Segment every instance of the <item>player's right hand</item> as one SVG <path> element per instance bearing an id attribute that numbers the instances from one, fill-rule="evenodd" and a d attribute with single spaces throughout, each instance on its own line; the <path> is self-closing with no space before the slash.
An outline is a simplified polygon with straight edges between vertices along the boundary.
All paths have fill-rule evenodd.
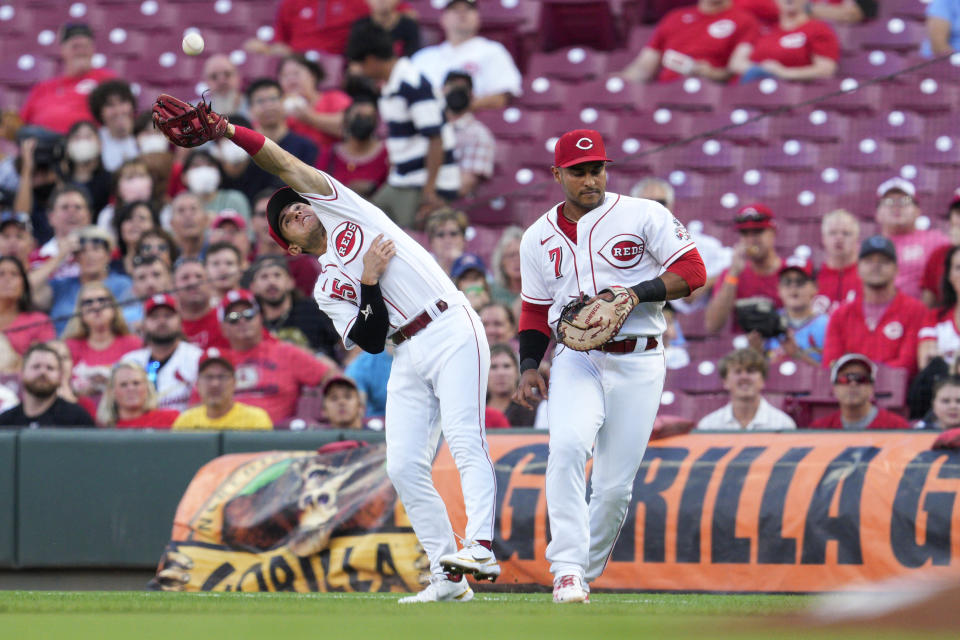
<path id="1" fill-rule="evenodd" d="M 372 285 L 377 284 L 387 268 L 389 262 L 396 253 L 396 248 L 394 242 L 389 239 L 384 239 L 383 234 L 379 234 L 373 241 L 363 258 L 363 271 L 361 277 L 361 284 Z"/>
<path id="2" fill-rule="evenodd" d="M 535 409 L 541 400 L 547 399 L 547 386 L 544 378 L 537 369 L 529 369 L 522 374 L 516 391 L 512 399 L 523 407 L 531 410 Z"/>

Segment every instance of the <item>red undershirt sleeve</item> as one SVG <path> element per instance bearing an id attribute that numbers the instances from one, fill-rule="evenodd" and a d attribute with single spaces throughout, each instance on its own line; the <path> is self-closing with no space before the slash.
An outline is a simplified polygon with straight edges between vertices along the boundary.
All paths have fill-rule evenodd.
<path id="1" fill-rule="evenodd" d="M 672 263 L 666 270 L 681 277 L 687 284 L 691 293 L 706 284 L 706 273 L 705 266 L 697 249 L 693 248 L 685 253 Z"/>

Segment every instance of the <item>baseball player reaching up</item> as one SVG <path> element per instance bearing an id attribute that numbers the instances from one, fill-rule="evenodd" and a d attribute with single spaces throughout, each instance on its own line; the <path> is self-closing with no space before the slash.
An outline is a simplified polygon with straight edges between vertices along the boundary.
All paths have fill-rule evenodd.
<path id="1" fill-rule="evenodd" d="M 429 253 L 377 208 L 330 176 L 302 162 L 259 133 L 230 123 L 201 102 L 196 108 L 164 94 L 154 106 L 154 121 L 173 143 L 192 147 L 207 140 L 225 136 L 243 149 L 264 169 L 291 185 L 278 190 L 268 202 L 267 215 L 271 236 L 292 255 L 306 253 L 321 256 L 322 273 L 313 292 L 321 309 L 331 317 L 347 348 L 357 345 L 373 354 L 382 351 L 388 335 L 397 347 L 387 388 L 386 423 L 387 470 L 430 562 L 432 580 L 424 590 L 399 602 L 469 601 L 474 595 L 463 574 L 494 580 L 501 571 L 492 551 L 496 482 L 485 434 L 484 409 L 490 352 L 480 319 Z M 431 467 L 441 431 L 445 437 L 459 471 L 467 518 L 465 546 L 459 551 L 444 503 L 432 483 Z"/>
<path id="2" fill-rule="evenodd" d="M 547 388 L 537 368 L 547 349 L 553 324 L 557 329 L 558 348 L 552 363 L 547 414 L 549 426 L 549 452 L 546 475 L 546 497 L 552 539 L 545 552 L 554 578 L 553 600 L 558 603 L 590 601 L 587 583 L 602 574 L 629 506 L 633 484 L 653 427 L 665 378 L 665 362 L 660 338 L 666 326 L 662 311 L 665 300 L 685 297 L 705 283 L 705 267 L 686 228 L 664 207 L 653 201 L 606 192 L 606 156 L 602 137 L 593 130 L 574 130 L 563 135 L 556 144 L 553 172 L 566 200 L 550 209 L 526 230 L 521 241 L 522 306 L 519 339 L 522 374 L 514 400 L 529 408 L 531 399 L 547 397 Z M 592 490 L 588 506 L 586 494 L 585 464 L 593 449 Z"/>

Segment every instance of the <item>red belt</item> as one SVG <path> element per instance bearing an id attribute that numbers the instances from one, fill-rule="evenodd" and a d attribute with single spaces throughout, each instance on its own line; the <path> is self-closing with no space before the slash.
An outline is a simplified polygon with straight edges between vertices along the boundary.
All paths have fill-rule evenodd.
<path id="1" fill-rule="evenodd" d="M 415 335 L 432 322 L 434 318 L 426 311 L 424 311 L 407 324 L 397 330 L 391 337 L 393 344 L 398 345 Z M 441 314 L 448 309 L 448 304 L 442 300 L 438 300 L 433 304 Z"/>
<path id="2" fill-rule="evenodd" d="M 609 342 L 602 345 L 596 350 L 609 353 L 632 353 L 636 348 L 638 340 L 634 338 L 624 340 Z M 659 345 L 656 338 L 650 337 L 646 339 L 647 343 L 643 351 L 647 351 L 655 348 Z"/>

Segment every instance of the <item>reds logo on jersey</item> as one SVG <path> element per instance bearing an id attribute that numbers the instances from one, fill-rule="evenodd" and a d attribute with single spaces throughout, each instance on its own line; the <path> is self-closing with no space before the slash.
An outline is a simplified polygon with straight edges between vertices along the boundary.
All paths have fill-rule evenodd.
<path id="1" fill-rule="evenodd" d="M 597 253 L 612 266 L 619 269 L 625 269 L 635 267 L 641 260 L 644 253 L 645 244 L 642 238 L 633 234 L 620 234 L 608 240 Z"/>
<path id="2" fill-rule="evenodd" d="M 342 259 L 344 264 L 348 264 L 354 260 L 359 254 L 363 243 L 363 232 L 360 226 L 351 222 L 343 222 L 333 230 L 334 245 L 337 255 Z"/>

